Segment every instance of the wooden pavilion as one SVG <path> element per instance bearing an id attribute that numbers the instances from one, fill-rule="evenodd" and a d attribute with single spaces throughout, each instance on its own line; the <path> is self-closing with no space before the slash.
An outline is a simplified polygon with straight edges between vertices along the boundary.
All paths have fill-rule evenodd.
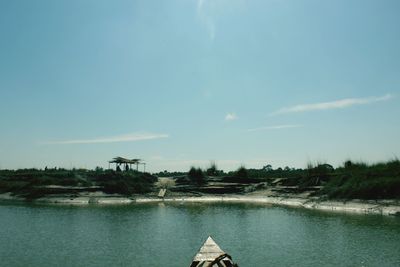
<path id="1" fill-rule="evenodd" d="M 123 170 L 128 171 L 132 169 L 132 165 L 136 165 L 136 170 L 139 171 L 139 167 L 138 167 L 140 164 L 144 166 L 143 171 L 144 172 L 145 172 L 146 164 L 140 159 L 129 159 L 121 157 L 116 157 L 109 161 L 109 170 L 110 168 L 110 164 L 115 163 L 116 165 L 116 171 L 122 171 L 121 166 L 123 166 Z"/>

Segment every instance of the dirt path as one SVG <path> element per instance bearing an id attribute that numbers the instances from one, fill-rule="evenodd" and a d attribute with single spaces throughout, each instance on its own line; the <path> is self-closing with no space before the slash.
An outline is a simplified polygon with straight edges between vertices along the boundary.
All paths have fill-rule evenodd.
<path id="1" fill-rule="evenodd" d="M 161 188 L 169 188 L 174 186 L 175 184 L 175 182 L 173 178 L 169 177 L 159 177 L 157 182 L 155 183 L 156 187 Z"/>

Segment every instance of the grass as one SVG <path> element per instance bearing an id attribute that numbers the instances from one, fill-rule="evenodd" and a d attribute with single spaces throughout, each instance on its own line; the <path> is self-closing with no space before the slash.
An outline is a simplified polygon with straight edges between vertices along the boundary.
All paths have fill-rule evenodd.
<path id="1" fill-rule="evenodd" d="M 241 167 L 235 171 L 227 173 L 217 169 L 215 164 L 204 171 L 199 168 L 192 167 L 187 173 L 173 173 L 161 172 L 167 176 L 175 174 L 181 175 L 176 179 L 177 185 L 187 185 L 193 190 L 205 187 L 210 178 L 217 179 L 226 183 L 236 183 L 244 185 L 254 183 L 266 182 L 270 184 L 277 178 L 284 178 L 279 182 L 285 186 L 297 186 L 298 190 L 305 190 L 310 187 L 317 186 L 323 187 L 314 195 L 335 199 L 400 199 L 400 162 L 397 158 L 390 161 L 372 164 L 348 161 L 336 169 L 329 164 L 323 163 L 308 164 L 306 169 L 296 169 L 287 167 L 274 169 L 269 165 L 260 169 L 248 169 Z M 95 170 L 75 169 L 71 170 L 59 169 L 40 170 L 34 169 L 8 170 L 0 170 L 0 193 L 9 192 L 16 195 L 32 199 L 51 194 L 77 193 L 81 190 L 89 191 L 95 186 L 97 190 L 101 190 L 106 193 L 116 193 L 126 195 L 138 194 L 150 192 L 157 177 L 150 174 L 135 171 L 121 172 L 96 168 Z M 76 191 L 63 188 L 49 188 L 48 185 L 54 185 L 75 187 Z"/>
<path id="2" fill-rule="evenodd" d="M 82 191 L 92 191 L 91 187 L 95 186 L 97 190 L 101 190 L 106 193 L 116 193 L 126 195 L 130 195 L 136 193 L 145 193 L 151 191 L 153 185 L 157 178 L 151 174 L 133 171 L 125 172 L 118 172 L 110 170 L 105 170 L 99 169 L 93 170 L 75 169 L 71 170 L 59 169 L 42 170 L 32 169 L 23 169 L 19 170 L 0 170 L 0 193 L 11 192 L 9 193 L 29 199 L 33 199 L 52 194 L 76 193 Z M 72 187 L 72 189 L 68 188 L 52 188 L 47 186 L 54 185 L 68 187 Z"/>
<path id="3" fill-rule="evenodd" d="M 189 171 L 186 175 L 181 176 L 176 179 L 176 183 L 182 185 L 190 185 L 201 186 L 206 184 L 207 182 L 207 178 L 202 169 L 200 168 L 191 167 Z"/>
<path id="4" fill-rule="evenodd" d="M 355 163 L 347 160 L 342 167 L 336 169 L 334 177 L 331 178 L 320 193 L 325 194 L 330 198 L 357 199 L 400 199 L 400 161 L 397 159 L 386 162 L 369 165 L 363 162 Z"/>
<path id="5" fill-rule="evenodd" d="M 269 165 L 261 169 L 245 169 L 243 166 L 234 172 L 229 173 L 222 178 L 223 182 L 250 183 L 265 182 L 269 183 L 276 178 L 285 178 L 280 183 L 285 186 L 297 186 L 299 191 L 315 186 L 319 186 L 323 188 L 314 194 L 320 196 L 325 196 L 331 199 L 400 199 L 400 162 L 397 158 L 386 162 L 372 164 L 368 164 L 363 162 L 353 162 L 349 160 L 345 161 L 343 165 L 335 169 L 333 166 L 323 162 L 309 163 L 305 169 L 296 169 L 287 167 L 274 169 Z"/>

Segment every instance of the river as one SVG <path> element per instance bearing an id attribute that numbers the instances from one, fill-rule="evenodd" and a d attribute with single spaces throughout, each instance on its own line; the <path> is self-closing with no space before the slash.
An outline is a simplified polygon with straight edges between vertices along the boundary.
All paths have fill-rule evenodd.
<path id="1" fill-rule="evenodd" d="M 208 235 L 212 236 L 224 251 L 230 254 L 240 267 L 273 266 L 400 266 L 400 218 L 384 216 L 343 214 L 249 204 L 141 204 L 121 206 L 73 206 L 0 204 L 0 266 L 161 266 L 189 266 L 192 258 Z"/>

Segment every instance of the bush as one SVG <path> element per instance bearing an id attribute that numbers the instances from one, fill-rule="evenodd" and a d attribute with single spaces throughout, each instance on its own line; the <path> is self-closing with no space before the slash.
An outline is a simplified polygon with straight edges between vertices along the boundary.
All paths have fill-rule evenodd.
<path id="1" fill-rule="evenodd" d="M 157 179 L 156 177 L 147 173 L 129 172 L 120 172 L 110 171 L 95 178 L 98 184 L 103 187 L 103 192 L 108 193 L 114 194 L 114 193 L 126 195 L 130 195 L 136 193 L 146 193 L 151 191 L 153 184 Z"/>
<path id="2" fill-rule="evenodd" d="M 219 174 L 219 173 L 217 169 L 217 167 L 215 163 L 212 163 L 211 165 L 206 171 L 207 176 L 218 176 Z"/>
<path id="3" fill-rule="evenodd" d="M 235 177 L 246 180 L 247 178 L 248 180 L 248 173 L 247 169 L 243 166 L 242 166 L 236 171 L 235 176 Z"/>
<path id="4" fill-rule="evenodd" d="M 135 171 L 125 172 L 117 172 L 110 170 L 103 170 L 97 167 L 94 171 L 77 169 L 73 170 L 57 169 L 49 169 L 43 170 L 31 169 L 15 170 L 17 171 L 7 170 L 0 170 L 0 192 L 10 192 L 16 195 L 22 196 L 28 199 L 33 199 L 52 194 L 61 194 L 80 191 L 84 190 L 91 191 L 91 188 L 86 188 L 74 190 L 73 188 L 49 188 L 48 185 L 71 186 L 81 186 L 85 187 L 95 185 L 102 187 L 102 190 L 107 193 L 117 193 L 127 195 L 135 193 L 144 193 L 149 192 L 152 188 L 153 184 L 158 178 L 148 173 L 140 173 Z"/>
<path id="5" fill-rule="evenodd" d="M 364 163 L 355 163 L 350 161 L 346 161 L 343 167 L 336 170 L 335 177 L 328 182 L 321 192 L 322 194 L 326 194 L 329 198 L 358 199 L 369 199 L 400 198 L 400 163 L 398 160 L 395 160 L 384 163 L 379 163 L 369 166 Z"/>
<path id="6" fill-rule="evenodd" d="M 311 163 L 308 163 L 306 171 L 301 176 L 296 179 L 292 180 L 294 181 L 297 180 L 298 186 L 301 188 L 303 188 L 311 186 L 318 186 L 329 181 L 332 177 L 334 175 L 335 169 L 331 165 L 324 163 L 318 163 L 315 165 Z"/>
<path id="7" fill-rule="evenodd" d="M 255 176 L 254 178 L 249 176 L 249 170 L 242 166 L 236 171 L 229 176 L 223 177 L 222 181 L 224 182 L 231 183 L 244 183 L 242 184 L 256 183 L 260 182 L 260 179 Z"/>
<path id="8" fill-rule="evenodd" d="M 206 178 L 203 172 L 200 168 L 191 167 L 191 168 L 188 173 L 188 177 L 191 182 L 191 183 L 199 185 L 205 184 L 206 182 Z"/>

